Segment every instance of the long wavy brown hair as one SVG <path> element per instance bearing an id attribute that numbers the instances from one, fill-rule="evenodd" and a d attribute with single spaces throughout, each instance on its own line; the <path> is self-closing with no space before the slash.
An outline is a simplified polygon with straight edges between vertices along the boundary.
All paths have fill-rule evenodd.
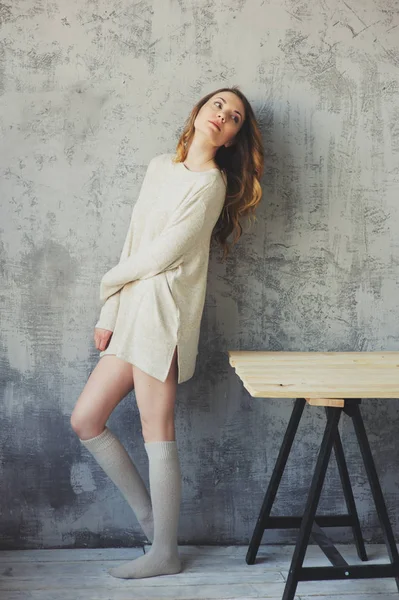
<path id="1" fill-rule="evenodd" d="M 243 230 L 242 219 L 248 217 L 249 221 L 256 221 L 255 210 L 261 199 L 262 193 L 260 182 L 264 167 L 264 151 L 262 139 L 259 127 L 251 105 L 238 86 L 219 88 L 203 97 L 194 107 L 184 126 L 183 132 L 178 140 L 174 162 L 184 162 L 187 157 L 189 147 L 195 133 L 194 122 L 202 106 L 208 102 L 212 97 L 225 91 L 232 92 L 243 102 L 245 110 L 245 118 L 233 144 L 228 147 L 222 145 L 217 151 L 214 159 L 220 170 L 224 172 L 227 178 L 226 200 L 223 209 L 212 233 L 212 238 L 222 246 L 223 250 L 222 262 L 226 259 L 232 247 L 240 238 Z M 228 243 L 227 239 L 233 233 L 232 245 Z"/>

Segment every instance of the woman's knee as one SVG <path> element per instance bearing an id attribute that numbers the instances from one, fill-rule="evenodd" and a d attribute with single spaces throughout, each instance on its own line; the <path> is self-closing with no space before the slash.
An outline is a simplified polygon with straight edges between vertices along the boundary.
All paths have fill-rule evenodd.
<path id="1" fill-rule="evenodd" d="M 71 427 L 80 439 L 85 440 L 93 438 L 102 433 L 105 424 L 94 415 L 87 411 L 75 408 L 70 419 Z"/>
<path id="2" fill-rule="evenodd" d="M 104 355 L 99 361 L 89 378 L 77 402 L 70 419 L 72 430 L 82 439 L 89 439 L 101 434 L 111 413 L 117 405 L 134 387 L 132 367 L 129 363 L 111 355 Z"/>
<path id="3" fill-rule="evenodd" d="M 161 414 L 157 414 L 150 411 L 145 411 L 144 414 L 140 414 L 141 425 L 142 429 L 142 434 L 145 442 L 160 441 L 173 441 L 175 438 L 175 431 L 174 412 L 172 411 L 164 412 Z"/>

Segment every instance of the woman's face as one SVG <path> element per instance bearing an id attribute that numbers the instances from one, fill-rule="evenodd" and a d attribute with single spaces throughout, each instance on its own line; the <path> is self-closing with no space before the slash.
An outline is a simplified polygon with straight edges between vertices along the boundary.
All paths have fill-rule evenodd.
<path id="1" fill-rule="evenodd" d="M 228 91 L 223 91 L 219 94 L 214 94 L 201 108 L 194 122 L 195 129 L 208 136 L 214 145 L 220 147 L 224 145 L 229 146 L 233 142 L 235 137 L 241 128 L 245 119 L 245 111 L 243 103 L 237 95 Z"/>

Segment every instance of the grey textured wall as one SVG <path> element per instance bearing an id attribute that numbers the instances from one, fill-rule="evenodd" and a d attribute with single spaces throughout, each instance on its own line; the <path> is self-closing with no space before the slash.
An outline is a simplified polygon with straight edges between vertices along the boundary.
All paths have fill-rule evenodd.
<path id="1" fill-rule="evenodd" d="M 263 201 L 256 226 L 243 238 L 226 264 L 219 263 L 219 252 L 213 247 L 196 376 L 178 390 L 177 429 L 184 481 L 180 533 L 181 543 L 246 543 L 252 531 L 292 404 L 290 400 L 251 400 L 227 362 L 228 349 L 315 350 L 397 350 L 399 346 L 398 304 L 399 226 L 398 184 L 399 180 L 399 18 L 396 0 L 333 0 L 316 2 L 264 0 L 195 1 L 7 0 L 0 4 L 1 54 L 1 331 L 1 546 L 8 548 L 132 544 L 143 539 L 130 509 L 71 432 L 68 417 L 98 357 L 91 337 L 100 306 L 98 298 L 100 277 L 117 261 L 134 202 L 149 160 L 158 153 L 173 151 L 187 113 L 202 95 L 222 85 L 239 84 L 258 113 L 267 152 Z M 363 409 L 392 520 L 398 534 L 399 469 L 398 405 L 395 400 L 365 401 Z M 279 499 L 279 513 L 301 510 L 324 420 L 322 408 L 306 411 L 302 440 L 289 467 Z M 351 467 L 362 523 L 368 539 L 381 539 L 350 422 L 341 428 Z M 147 481 L 147 466 L 133 394 L 117 408 L 109 423 L 127 446 Z M 325 509 L 342 511 L 344 507 L 336 471 L 330 470 L 322 502 Z M 293 539 L 276 531 L 271 540 Z M 335 539 L 350 539 L 346 531 L 337 531 Z"/>

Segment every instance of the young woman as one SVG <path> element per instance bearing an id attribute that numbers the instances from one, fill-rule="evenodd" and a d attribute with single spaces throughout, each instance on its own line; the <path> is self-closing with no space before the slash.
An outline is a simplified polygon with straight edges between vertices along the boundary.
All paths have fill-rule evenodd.
<path id="1" fill-rule="evenodd" d="M 198 348 L 199 333 L 205 297 L 211 236 L 224 248 L 223 259 L 229 254 L 227 238 L 234 233 L 234 244 L 242 233 L 241 218 L 252 215 L 262 196 L 260 181 L 263 170 L 263 149 L 261 135 L 251 106 L 237 86 L 220 89 L 202 98 L 193 108 L 178 143 L 176 154 L 161 154 L 150 161 L 132 216 L 119 263 L 102 277 L 99 295 L 104 302 L 93 338 L 101 357 L 81 393 L 71 417 L 71 425 L 81 441 L 120 490 L 134 512 L 146 536 L 153 543 L 150 551 L 141 557 L 111 570 L 113 577 L 140 578 L 177 573 L 181 570 L 177 541 L 177 535 L 181 494 L 181 475 L 175 435 L 174 418 L 176 387 L 193 376 Z M 135 392 L 149 465 L 150 496 L 134 464 L 118 439 L 105 425 L 114 408 L 133 388 Z"/>

